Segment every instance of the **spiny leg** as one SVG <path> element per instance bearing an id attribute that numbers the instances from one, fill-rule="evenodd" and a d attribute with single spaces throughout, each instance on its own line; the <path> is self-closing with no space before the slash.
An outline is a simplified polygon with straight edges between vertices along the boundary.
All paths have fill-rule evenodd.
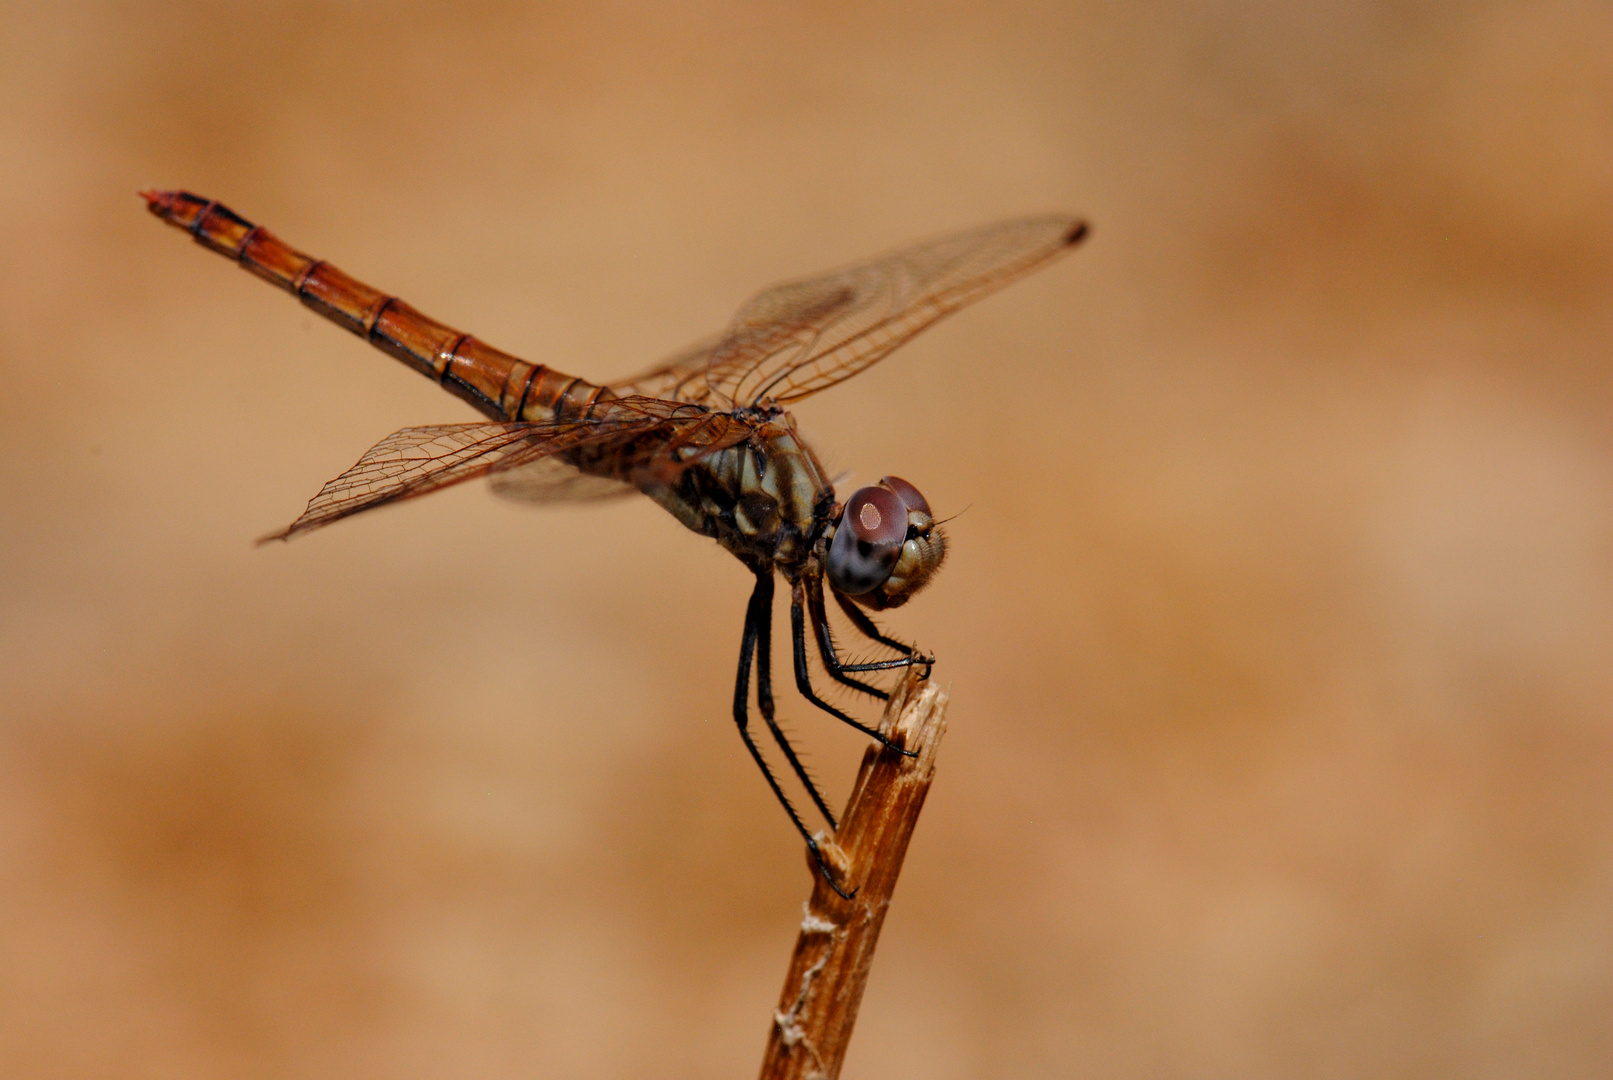
<path id="1" fill-rule="evenodd" d="M 770 574 L 764 581 L 759 573 L 757 585 L 748 604 L 737 673 L 733 712 L 741 738 L 788 817 L 805 841 L 821 874 L 835 892 L 847 900 L 855 895 L 855 890 L 849 894 L 841 890 L 827 864 L 816 840 L 807 828 L 780 785 L 748 730 L 748 702 L 751 664 L 761 632 L 759 628 L 769 616 L 772 585 Z"/>
<path id="2" fill-rule="evenodd" d="M 771 622 L 774 582 L 771 569 L 765 573 L 759 573 L 755 596 L 759 598 L 760 611 L 756 632 L 757 693 L 759 709 L 772 736 L 818 809 L 833 830 L 838 829 L 837 820 L 785 734 L 776 722 L 771 683 Z"/>
<path id="3" fill-rule="evenodd" d="M 900 659 L 849 664 L 841 661 L 835 648 L 824 602 L 821 581 L 808 581 L 807 586 L 807 597 L 821 657 L 825 667 L 837 681 L 849 682 L 853 685 L 863 685 L 841 677 L 848 672 L 859 673 L 900 669 L 923 665 L 927 669 L 934 659 L 921 655 L 912 647 L 881 634 L 869 618 L 856 609 L 853 604 L 836 591 L 835 596 L 858 630 L 877 642 L 903 654 Z"/>
<path id="4" fill-rule="evenodd" d="M 860 633 L 869 638 L 889 648 L 904 653 L 927 666 L 933 664 L 934 658 L 922 655 L 916 647 L 884 635 L 870 617 L 850 599 L 841 593 L 831 590 L 839 606 Z"/>
<path id="5" fill-rule="evenodd" d="M 881 732 L 860 722 L 848 714 L 820 698 L 812 688 L 807 658 L 804 610 L 804 589 L 801 582 L 794 582 L 792 586 L 791 616 L 794 665 L 798 690 L 809 702 L 886 747 L 896 750 L 906 756 L 916 756 L 916 751 L 905 750 L 893 743 Z"/>
<path id="6" fill-rule="evenodd" d="M 888 700 L 888 692 L 846 674 L 844 666 L 840 663 L 822 597 L 821 589 L 814 589 L 809 584 L 805 595 L 807 614 L 811 621 L 818 652 L 826 673 L 835 681 L 881 700 Z"/>

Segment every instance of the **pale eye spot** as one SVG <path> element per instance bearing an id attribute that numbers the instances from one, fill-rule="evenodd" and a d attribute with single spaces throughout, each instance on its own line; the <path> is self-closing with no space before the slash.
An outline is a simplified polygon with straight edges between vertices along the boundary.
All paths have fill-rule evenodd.
<path id="1" fill-rule="evenodd" d="M 882 523 L 882 517 L 876 506 L 871 502 L 865 502 L 859 512 L 859 520 L 864 529 L 871 532 L 879 529 Z"/>

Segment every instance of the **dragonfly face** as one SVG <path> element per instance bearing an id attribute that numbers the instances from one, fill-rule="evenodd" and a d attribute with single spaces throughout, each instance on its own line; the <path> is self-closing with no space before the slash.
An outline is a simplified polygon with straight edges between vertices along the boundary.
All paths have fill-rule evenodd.
<path id="1" fill-rule="evenodd" d="M 808 663 L 808 628 L 825 673 L 843 685 L 881 699 L 888 695 L 858 675 L 934 663 L 931 657 L 882 633 L 864 611 L 898 607 L 927 583 L 945 558 L 945 540 L 924 497 L 907 481 L 887 476 L 837 507 L 832 486 L 784 407 L 844 380 L 878 361 L 935 321 L 1065 253 L 1087 235 L 1085 223 L 1058 214 L 1012 220 L 930 240 L 871 260 L 764 290 L 740 309 L 726 330 L 625 381 L 597 384 L 519 359 L 425 316 L 402 302 L 290 247 L 218 202 L 180 191 L 144 192 L 150 211 L 465 399 L 489 418 L 486 422 L 405 428 L 385 438 L 317 494 L 295 523 L 266 539 L 286 539 L 363 511 L 486 475 L 499 495 L 528 502 L 593 501 L 642 491 L 693 530 L 717 540 L 756 575 L 745 617 L 733 710 L 742 739 L 831 885 L 840 890 L 810 831 L 785 793 L 748 727 L 752 663 L 756 664 L 756 703 L 769 733 L 831 829 L 835 817 L 775 720 L 771 680 L 771 612 L 776 570 L 790 586 L 793 657 L 797 689 L 808 701 L 888 746 L 884 736 L 816 695 Z M 891 653 L 887 659 L 849 665 L 839 658 L 827 614 L 823 580 L 854 630 Z"/>
<path id="2" fill-rule="evenodd" d="M 913 485 L 898 477 L 886 476 L 877 485 L 860 489 L 847 502 L 829 543 L 825 568 L 832 588 L 875 611 L 900 606 L 926 585 L 945 559 L 945 536 L 933 518 L 927 501 Z"/>

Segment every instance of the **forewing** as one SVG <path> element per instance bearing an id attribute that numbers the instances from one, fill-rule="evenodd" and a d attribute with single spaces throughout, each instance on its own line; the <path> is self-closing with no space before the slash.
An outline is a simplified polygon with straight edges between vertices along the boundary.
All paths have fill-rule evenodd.
<path id="1" fill-rule="evenodd" d="M 713 335 L 690 346 L 633 377 L 611 385 L 610 389 L 620 396 L 636 396 L 699 404 L 705 403 L 711 393 L 705 373 L 711 356 L 722 339 L 722 335 Z M 719 407 L 728 408 L 730 403 L 722 402 Z"/>
<path id="2" fill-rule="evenodd" d="M 854 375 L 879 360 L 938 319 L 986 295 L 1069 250 L 1086 235 L 1086 224 L 1068 216 L 1048 215 L 1006 221 L 939 238 L 819 276 L 776 286 L 754 297 L 739 312 L 704 362 L 705 386 L 697 398 L 715 409 L 754 404 L 767 397 L 788 404 Z M 681 392 L 694 395 L 692 374 L 700 356 L 693 348 L 675 359 Z"/>

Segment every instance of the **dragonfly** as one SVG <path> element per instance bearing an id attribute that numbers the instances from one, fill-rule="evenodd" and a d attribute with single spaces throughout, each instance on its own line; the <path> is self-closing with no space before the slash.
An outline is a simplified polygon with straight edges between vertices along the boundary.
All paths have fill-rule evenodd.
<path id="1" fill-rule="evenodd" d="M 748 717 L 753 668 L 758 711 L 769 734 L 831 831 L 837 819 L 775 716 L 771 668 L 771 632 L 776 576 L 789 588 L 792 656 L 796 688 L 809 703 L 883 745 L 912 754 L 818 694 L 809 669 L 808 630 L 823 670 L 832 681 L 878 700 L 889 694 L 867 679 L 879 672 L 932 665 L 935 658 L 882 632 L 870 614 L 900 607 L 931 580 L 946 556 L 946 536 L 917 486 L 890 475 L 838 502 L 833 484 L 786 407 L 867 369 L 936 321 L 1067 253 L 1088 235 L 1086 222 L 1060 213 L 1010 219 L 931 239 L 868 260 L 767 288 L 742 306 L 725 330 L 624 381 L 598 384 L 500 351 L 292 247 L 217 201 L 177 189 L 141 192 L 151 212 L 466 400 L 488 420 L 405 428 L 385 437 L 315 495 L 295 522 L 260 541 L 286 540 L 362 512 L 485 476 L 500 496 L 533 503 L 600 501 L 640 492 L 733 554 L 756 577 L 743 622 L 732 710 L 740 737 L 828 883 L 846 897 L 820 846 L 759 746 Z M 884 658 L 860 662 L 845 660 L 828 617 L 827 596 Z"/>

